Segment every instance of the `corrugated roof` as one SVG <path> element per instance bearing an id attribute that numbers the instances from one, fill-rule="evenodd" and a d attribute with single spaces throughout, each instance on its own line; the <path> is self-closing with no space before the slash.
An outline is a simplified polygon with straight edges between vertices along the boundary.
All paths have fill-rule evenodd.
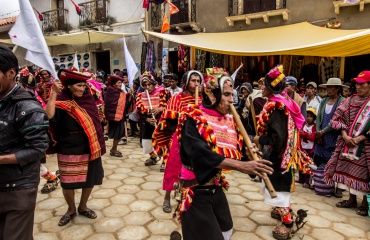
<path id="1" fill-rule="evenodd" d="M 17 16 L 12 16 L 14 17 L 4 18 L 0 19 L 0 26 L 4 26 L 9 25 L 15 23 L 16 19 Z"/>

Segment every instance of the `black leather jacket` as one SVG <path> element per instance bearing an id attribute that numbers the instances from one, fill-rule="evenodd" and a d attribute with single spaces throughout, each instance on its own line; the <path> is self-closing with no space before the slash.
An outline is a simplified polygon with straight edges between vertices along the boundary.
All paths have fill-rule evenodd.
<path id="1" fill-rule="evenodd" d="M 0 155 L 15 154 L 19 164 L 0 164 L 0 191 L 23 189 L 37 187 L 40 180 L 40 159 L 45 156 L 45 152 L 48 146 L 48 140 L 47 131 L 49 124 L 47 116 L 45 112 L 37 101 L 33 94 L 16 85 L 7 96 L 0 100 Z"/>

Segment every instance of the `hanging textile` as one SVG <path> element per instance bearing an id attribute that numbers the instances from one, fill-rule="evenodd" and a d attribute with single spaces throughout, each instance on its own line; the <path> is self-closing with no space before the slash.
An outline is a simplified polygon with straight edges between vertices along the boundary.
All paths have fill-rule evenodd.
<path id="1" fill-rule="evenodd" d="M 210 58 L 209 67 L 213 67 L 211 68 L 215 67 L 213 66 L 222 67 L 221 64 L 222 55 L 220 54 L 214 53 L 210 53 Z"/>
<path id="2" fill-rule="evenodd" d="M 206 57 L 206 52 L 202 50 L 198 49 L 196 49 L 196 60 L 195 69 L 202 72 L 203 70 L 204 72 L 206 65 L 205 67 Z"/>
<path id="3" fill-rule="evenodd" d="M 162 57 L 163 51 L 163 43 L 161 42 L 157 44 L 157 64 L 158 68 L 162 68 L 162 59 L 163 55 Z"/>
<path id="4" fill-rule="evenodd" d="M 141 63 L 141 73 L 142 75 L 145 71 L 146 67 L 146 63 L 147 49 L 147 44 L 146 42 L 142 42 L 142 47 L 141 60 L 140 64 Z"/>
<path id="5" fill-rule="evenodd" d="M 155 54 L 154 43 L 151 39 L 148 43 L 146 59 L 146 70 L 152 74 L 156 73 L 155 72 L 155 64 L 156 60 L 155 59 Z"/>
<path id="6" fill-rule="evenodd" d="M 319 69 L 321 81 L 321 83 L 325 84 L 329 78 L 334 77 L 338 77 L 338 71 L 340 67 L 340 60 L 339 58 L 335 58 L 323 57 L 322 58 L 320 62 Z"/>
<path id="7" fill-rule="evenodd" d="M 226 68 L 230 67 L 229 66 L 229 55 L 222 55 L 222 65 Z"/>
<path id="8" fill-rule="evenodd" d="M 300 64 L 299 59 L 300 57 L 296 55 L 294 55 L 293 57 L 292 55 L 291 65 L 290 76 L 295 76 L 293 77 L 298 78 L 300 74 Z"/>
<path id="9" fill-rule="evenodd" d="M 289 55 L 282 55 L 281 58 L 281 62 L 283 66 L 284 72 L 284 73 L 287 77 L 290 73 L 291 59 L 291 57 L 293 56 Z"/>
<path id="10" fill-rule="evenodd" d="M 189 57 L 190 51 L 189 47 L 188 47 L 184 45 L 179 44 L 178 47 L 178 72 L 181 73 L 187 72 L 189 69 Z"/>

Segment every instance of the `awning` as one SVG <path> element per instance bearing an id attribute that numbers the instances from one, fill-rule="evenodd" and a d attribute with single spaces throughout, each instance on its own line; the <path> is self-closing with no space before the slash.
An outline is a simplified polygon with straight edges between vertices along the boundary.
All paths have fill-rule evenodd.
<path id="1" fill-rule="evenodd" d="M 85 44 L 96 43 L 107 42 L 115 40 L 123 37 L 124 36 L 132 36 L 142 34 L 140 33 L 121 33 L 109 32 L 97 31 L 87 30 L 89 31 L 85 31 L 76 33 L 67 34 L 52 36 L 45 36 L 45 39 L 48 46 L 52 46 L 64 44 L 71 45 Z M 0 39 L 0 42 L 11 44 L 12 44 L 11 40 L 9 39 Z"/>
<path id="2" fill-rule="evenodd" d="M 178 35 L 164 34 L 148 31 L 144 32 L 148 34 L 166 40 L 182 44 L 211 52 L 232 55 L 254 56 L 275 55 L 293 55 L 316 56 L 339 57 L 352 56 L 366 54 L 370 54 L 370 29 L 356 30 L 343 30 L 323 28 L 311 24 L 307 22 L 270 28 L 233 32 L 209 33 L 199 33 L 187 35 Z"/>

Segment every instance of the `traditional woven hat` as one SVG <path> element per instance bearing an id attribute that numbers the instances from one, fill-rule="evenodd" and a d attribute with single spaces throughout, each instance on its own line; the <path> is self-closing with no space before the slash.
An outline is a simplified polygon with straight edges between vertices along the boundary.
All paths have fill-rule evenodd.
<path id="1" fill-rule="evenodd" d="M 70 83 L 72 83 L 74 84 L 78 82 L 86 82 L 90 77 L 84 75 L 77 72 L 74 72 L 67 69 L 60 69 L 57 74 L 58 76 L 58 77 L 64 86 L 65 86 Z"/>
<path id="2" fill-rule="evenodd" d="M 264 81 L 265 87 L 273 93 L 275 94 L 279 94 L 283 92 L 285 88 L 286 78 L 283 72 L 283 67 L 282 65 L 278 65 L 269 71 L 266 75 Z"/>
<path id="3" fill-rule="evenodd" d="M 152 75 L 148 72 L 144 72 L 143 75 L 140 76 L 140 86 L 143 87 L 142 85 L 144 81 L 147 81 L 152 84 L 155 85 L 157 84 L 157 82 L 154 78 L 153 75 Z"/>
<path id="4" fill-rule="evenodd" d="M 191 71 L 187 71 L 183 76 L 182 79 L 182 83 L 184 87 L 184 89 L 186 88 L 189 82 L 190 78 L 193 74 L 199 75 L 200 79 L 200 85 L 202 85 L 204 80 L 203 74 L 201 72 L 194 70 L 189 70 Z"/>
<path id="5" fill-rule="evenodd" d="M 231 77 L 221 68 L 213 67 L 215 68 L 207 69 L 207 75 L 204 80 L 203 87 L 202 98 L 203 96 L 202 105 L 206 108 L 212 108 L 216 106 L 220 103 L 222 95 L 224 85 L 226 84 L 230 84 L 231 88 L 233 85 L 233 81 Z"/>
<path id="6" fill-rule="evenodd" d="M 35 89 L 37 86 L 37 81 L 35 77 L 32 73 L 30 73 L 29 69 L 26 67 L 20 71 L 20 80 L 23 86 L 24 86 L 31 89 Z"/>
<path id="7" fill-rule="evenodd" d="M 119 81 L 123 82 L 124 80 L 124 79 L 116 75 L 112 75 L 108 77 L 107 81 L 110 86 L 112 86 Z"/>

